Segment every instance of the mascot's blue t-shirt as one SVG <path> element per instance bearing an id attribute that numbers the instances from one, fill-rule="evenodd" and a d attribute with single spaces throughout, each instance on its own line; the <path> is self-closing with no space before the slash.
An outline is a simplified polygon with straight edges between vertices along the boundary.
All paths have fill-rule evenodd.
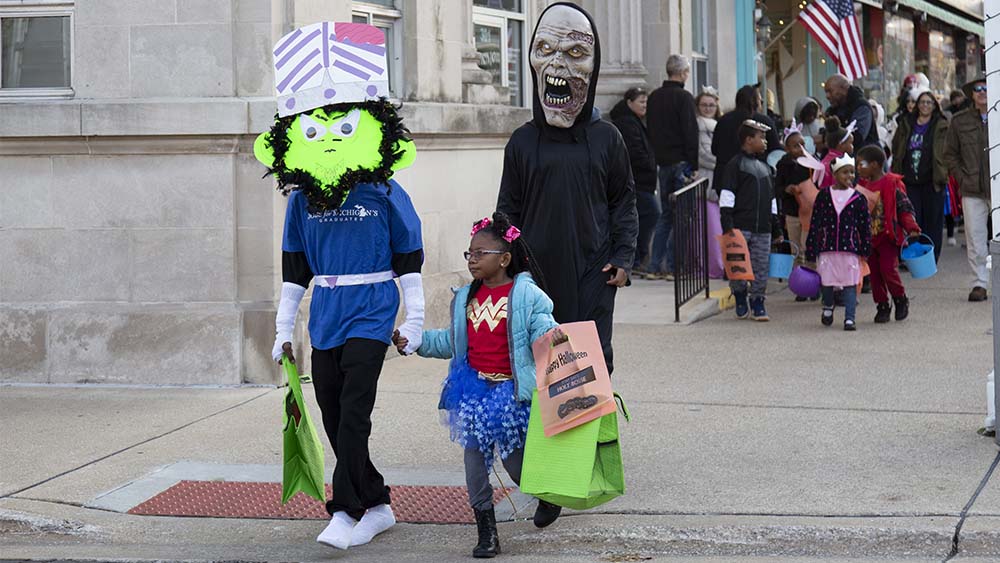
<path id="1" fill-rule="evenodd" d="M 282 247 L 285 252 L 304 252 L 313 275 L 343 275 L 372 273 L 391 270 L 392 254 L 412 253 L 422 248 L 420 220 L 407 193 L 395 181 L 391 181 L 391 194 L 385 185 L 360 184 L 352 189 L 340 209 L 313 214 L 308 213 L 306 196 L 294 190 L 288 199 Z M 350 338 L 365 338 L 390 343 L 400 299 L 396 285 L 392 280 L 373 284 L 330 288 L 314 286 L 310 313 L 309 330 L 313 347 L 325 350 L 341 346 Z"/>

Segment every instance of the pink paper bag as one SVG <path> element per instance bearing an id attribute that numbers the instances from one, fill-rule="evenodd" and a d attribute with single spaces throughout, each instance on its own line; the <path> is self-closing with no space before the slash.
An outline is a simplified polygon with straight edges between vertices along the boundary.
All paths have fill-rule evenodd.
<path id="1" fill-rule="evenodd" d="M 537 399 L 545 436 L 549 437 L 614 412 L 616 408 L 609 375 L 596 325 L 593 321 L 563 324 L 559 327 L 569 340 L 553 345 L 553 331 L 549 332 L 535 341 L 532 346 L 536 367 Z"/>

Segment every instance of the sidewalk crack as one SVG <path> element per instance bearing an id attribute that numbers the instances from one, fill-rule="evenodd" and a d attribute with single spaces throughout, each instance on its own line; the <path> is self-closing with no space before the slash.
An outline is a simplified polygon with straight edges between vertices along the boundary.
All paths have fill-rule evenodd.
<path id="1" fill-rule="evenodd" d="M 956 557 L 960 550 L 960 541 L 961 531 L 968 514 L 977 499 L 988 483 L 992 475 L 1000 463 L 1000 453 L 998 453 L 974 493 L 961 512 L 952 540 L 952 550 L 942 562 L 946 563 Z"/>
<path id="2" fill-rule="evenodd" d="M 262 393 L 218 411 L 204 416 L 162 433 L 87 462 L 12 492 L 1 494 L 0 499 L 13 498 L 17 495 L 59 478 L 123 453 L 136 447 L 144 445 L 182 430 L 203 421 L 247 404 L 269 394 L 271 390 Z"/>

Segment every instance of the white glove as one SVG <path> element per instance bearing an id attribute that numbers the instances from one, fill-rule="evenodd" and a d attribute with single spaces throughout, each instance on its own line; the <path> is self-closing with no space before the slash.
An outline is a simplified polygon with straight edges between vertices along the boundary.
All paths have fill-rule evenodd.
<path id="1" fill-rule="evenodd" d="M 422 334 L 423 330 L 425 301 L 422 286 L 422 278 L 420 273 L 403 274 L 399 279 L 403 297 L 403 302 L 406 312 L 405 321 L 398 329 L 400 335 L 408 340 L 408 345 L 403 349 L 404 354 L 409 355 L 415 352 L 422 345 Z"/>
<path id="2" fill-rule="evenodd" d="M 283 355 L 283 343 L 292 341 L 292 336 L 297 312 L 301 301 L 306 291 L 302 286 L 293 283 L 286 282 L 282 283 L 282 292 L 276 316 L 276 336 L 272 351 L 272 358 L 279 363 Z"/>

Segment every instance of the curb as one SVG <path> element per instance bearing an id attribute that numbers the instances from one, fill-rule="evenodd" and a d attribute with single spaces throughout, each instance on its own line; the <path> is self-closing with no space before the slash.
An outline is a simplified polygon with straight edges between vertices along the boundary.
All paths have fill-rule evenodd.
<path id="1" fill-rule="evenodd" d="M 890 558 L 945 559 L 952 549 L 953 530 L 947 528 L 925 529 L 903 525 L 887 526 L 885 522 L 873 522 L 868 526 L 822 525 L 742 525 L 736 523 L 702 526 L 673 526 L 657 522 L 643 523 L 640 517 L 639 522 L 624 524 L 611 528 L 593 523 L 572 529 L 560 529 L 514 534 L 510 538 L 523 544 L 525 551 L 541 554 L 594 556 L 599 555 L 686 556 L 731 558 L 744 557 Z M 963 533 L 960 552 L 961 557 L 1000 557 L 1000 530 Z"/>

